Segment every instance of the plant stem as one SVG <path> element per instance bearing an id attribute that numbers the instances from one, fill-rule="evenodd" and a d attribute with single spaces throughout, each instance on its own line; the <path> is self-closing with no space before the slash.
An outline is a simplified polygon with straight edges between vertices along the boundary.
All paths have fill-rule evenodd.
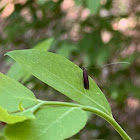
<path id="1" fill-rule="evenodd" d="M 111 124 L 121 136 L 124 140 L 132 140 L 127 134 L 115 120 L 113 117 L 114 116 L 110 116 L 106 114 L 105 113 L 95 109 L 92 107 L 83 106 L 82 108 L 83 110 L 92 112 L 98 115 L 103 118 Z"/>
<path id="2" fill-rule="evenodd" d="M 93 107 L 83 105 L 70 103 L 63 102 L 49 101 L 45 101 L 37 100 L 40 102 L 35 106 L 33 107 L 32 111 L 33 113 L 42 106 L 46 105 L 59 106 L 65 106 L 74 107 L 78 107 L 82 109 L 82 110 L 89 111 L 96 114 L 97 115 L 103 118 L 111 124 L 121 136 L 124 140 L 132 140 L 121 127 L 115 120 L 112 115 L 108 116 L 110 115 L 106 114 L 103 112 Z"/>

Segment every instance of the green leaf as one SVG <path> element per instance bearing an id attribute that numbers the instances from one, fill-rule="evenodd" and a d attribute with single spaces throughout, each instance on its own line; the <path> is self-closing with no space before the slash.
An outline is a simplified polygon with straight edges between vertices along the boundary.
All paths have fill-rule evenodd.
<path id="1" fill-rule="evenodd" d="M 35 118 L 33 114 L 29 111 L 25 111 L 21 113 L 22 112 L 19 113 L 9 114 L 4 108 L 0 107 L 0 121 L 4 122 L 8 124 L 14 124 L 15 123 L 24 121 L 28 119 L 34 119 Z"/>
<path id="2" fill-rule="evenodd" d="M 66 58 L 69 58 L 71 53 L 72 53 L 72 51 L 76 50 L 77 46 L 73 44 L 70 44 L 64 43 L 61 47 L 57 52 L 57 54 L 58 54 Z"/>
<path id="3" fill-rule="evenodd" d="M 16 116 L 8 113 L 4 108 L 0 107 L 0 121 L 11 124 L 19 122 L 26 120 L 26 117 L 24 116 Z"/>
<path id="4" fill-rule="evenodd" d="M 29 79 L 31 75 L 18 64 L 16 63 L 14 63 L 11 67 L 7 74 L 7 76 L 8 76 L 16 80 L 17 81 L 21 81 L 21 83 L 23 83 Z"/>
<path id="5" fill-rule="evenodd" d="M 86 0 L 87 6 L 89 9 L 91 14 L 95 14 L 97 11 L 100 5 L 100 0 Z"/>
<path id="6" fill-rule="evenodd" d="M 70 61 L 64 58 L 63 57 L 53 53 L 40 51 L 34 50 L 21 50 L 19 51 L 13 51 L 6 54 L 10 56 L 11 57 L 21 65 L 28 71 L 36 77 L 49 85 L 78 103 L 90 106 L 97 110 L 98 110 L 111 116 L 111 110 L 109 105 L 103 93 L 102 92 L 91 78 L 89 76 L 89 90 L 84 89 L 83 83 L 82 70 L 76 65 Z"/>
<path id="7" fill-rule="evenodd" d="M 87 113 L 79 108 L 73 107 L 45 107 L 41 109 L 40 109 L 35 113 L 36 119 L 37 120 L 26 121 L 12 125 L 8 125 L 6 128 L 5 132 L 5 136 L 9 138 L 11 140 L 54 140 L 62 140 L 72 136 L 73 135 L 79 132 L 85 125 L 87 120 Z"/>
<path id="8" fill-rule="evenodd" d="M 53 38 L 49 38 L 49 39 L 44 40 L 40 42 L 36 45 L 35 45 L 33 49 L 43 50 L 44 51 L 48 51 L 50 48 L 53 41 Z"/>
<path id="9" fill-rule="evenodd" d="M 22 98 L 22 106 L 25 108 L 35 105 L 36 99 L 36 98 L 32 92 L 22 85 L 16 81 L 6 76 L 1 73 L 0 74 L 0 106 L 4 108 L 9 112 L 14 112 L 19 111 L 19 104 Z"/>
<path id="10" fill-rule="evenodd" d="M 25 116 L 27 121 L 27 119 L 35 119 L 35 117 L 32 111 L 32 109 L 34 106 L 26 110 L 20 112 L 14 113 L 12 114 L 14 115 L 21 116 Z"/>
<path id="11" fill-rule="evenodd" d="M 19 65 L 16 63 L 14 63 L 11 67 L 7 74 L 7 76 L 8 76 L 16 80 L 17 81 L 21 81 L 21 83 L 25 83 L 31 76 L 31 74 L 29 73 Z M 49 38 L 51 39 L 47 39 L 38 43 L 39 44 L 35 45 L 33 49 L 43 50 L 44 51 L 48 51 L 51 46 L 52 42 L 53 42 L 53 38 Z"/>

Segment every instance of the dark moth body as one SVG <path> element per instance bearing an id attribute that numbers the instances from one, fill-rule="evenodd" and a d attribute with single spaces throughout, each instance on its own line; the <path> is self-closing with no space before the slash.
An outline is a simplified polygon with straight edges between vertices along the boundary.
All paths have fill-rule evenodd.
<path id="1" fill-rule="evenodd" d="M 84 87 L 85 89 L 89 89 L 89 83 L 87 70 L 84 68 L 82 68 L 83 72 L 83 81 Z"/>

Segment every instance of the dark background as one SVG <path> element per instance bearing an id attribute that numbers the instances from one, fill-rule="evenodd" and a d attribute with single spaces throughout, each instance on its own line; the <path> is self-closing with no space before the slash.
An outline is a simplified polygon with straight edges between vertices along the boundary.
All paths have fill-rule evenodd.
<path id="1" fill-rule="evenodd" d="M 113 115 L 116 120 L 128 134 L 132 139 L 139 140 L 140 138 L 140 59 L 140 1 L 138 0 L 94 0 L 28 0 L 1 0 L 0 3 L 0 72 L 7 74 L 13 62 L 8 57 L 4 57 L 5 53 L 11 50 L 33 48 L 37 43 L 50 38 L 54 39 L 49 51 L 57 53 L 69 59 L 80 66 L 87 66 L 92 68 L 88 70 L 89 74 L 95 81 L 105 94 L 109 102 L 112 109 Z M 74 138 L 82 140 L 99 139 L 117 140 L 122 139 L 112 126 L 102 119 L 95 115 L 91 115 L 85 128 L 78 134 L 70 139 Z M 38 98 L 45 100 L 72 101 L 35 78 L 31 77 L 25 82 L 23 84 L 34 92 Z M 129 65 L 124 64 L 108 66 L 103 68 L 93 68 L 95 67 L 100 67 L 106 64 L 121 61 L 126 61 L 132 63 Z M 4 124 L 0 124 L 1 128 Z"/>

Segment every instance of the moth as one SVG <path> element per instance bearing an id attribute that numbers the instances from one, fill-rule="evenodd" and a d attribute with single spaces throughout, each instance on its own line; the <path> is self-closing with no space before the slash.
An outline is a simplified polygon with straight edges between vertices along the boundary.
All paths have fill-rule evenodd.
<path id="1" fill-rule="evenodd" d="M 83 82 L 84 88 L 88 90 L 89 88 L 89 83 L 88 74 L 86 68 L 88 67 L 84 67 L 80 68 L 83 70 Z M 128 62 L 114 62 L 116 63 L 111 63 L 104 65 L 99 68 L 102 68 L 110 65 L 121 64 L 131 64 Z"/>

